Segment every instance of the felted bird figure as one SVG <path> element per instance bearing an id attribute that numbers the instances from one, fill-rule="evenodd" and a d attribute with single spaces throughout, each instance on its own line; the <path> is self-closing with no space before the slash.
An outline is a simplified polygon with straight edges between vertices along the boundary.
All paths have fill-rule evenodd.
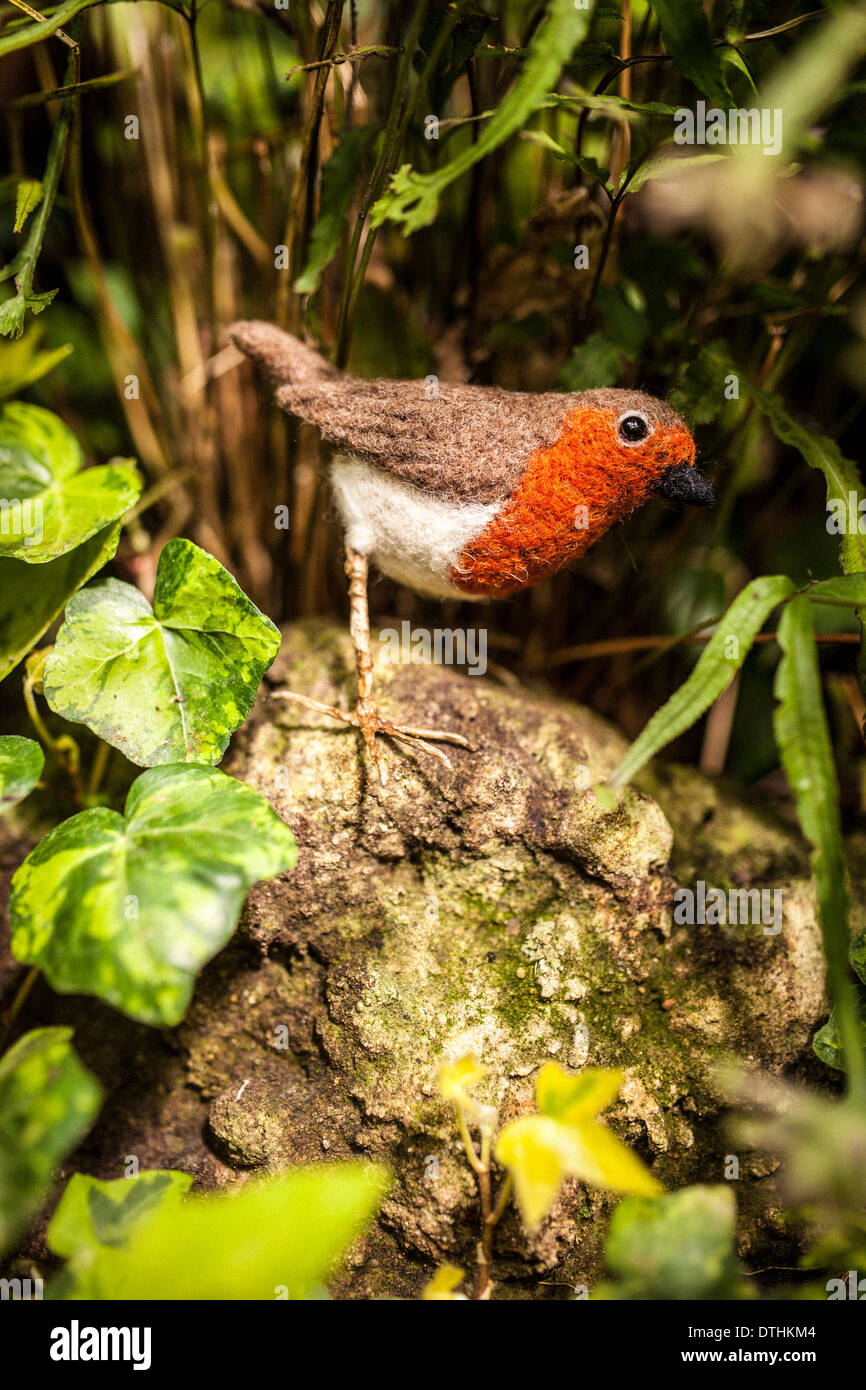
<path id="1" fill-rule="evenodd" d="M 337 370 L 312 348 L 265 321 L 238 322 L 229 330 L 233 342 L 271 375 L 279 407 L 317 428 L 337 448 L 330 465 L 331 487 L 344 528 L 350 601 L 350 628 L 356 656 L 358 691 L 355 711 L 345 712 L 290 691 L 286 697 L 359 728 L 383 786 L 388 777 L 375 740 L 380 733 L 449 761 L 435 743 L 472 747 L 460 734 L 395 724 L 379 716 L 374 697 L 367 590 L 369 561 L 387 576 L 425 596 L 478 600 L 503 598 L 538 583 L 586 551 L 614 525 L 657 494 L 679 504 L 712 505 L 712 488 L 694 466 L 695 444 L 685 422 L 664 403 L 638 391 L 612 389 L 534 394 L 470 385 L 360 378 Z"/>

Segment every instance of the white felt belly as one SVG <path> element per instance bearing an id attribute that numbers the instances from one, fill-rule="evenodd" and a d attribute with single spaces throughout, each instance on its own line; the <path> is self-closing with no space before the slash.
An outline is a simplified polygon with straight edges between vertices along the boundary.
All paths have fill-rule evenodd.
<path id="1" fill-rule="evenodd" d="M 357 458 L 337 455 L 331 465 L 331 480 L 336 504 L 345 526 L 347 544 L 372 560 L 383 573 L 418 592 L 437 597 L 469 597 L 450 584 L 450 572 L 463 547 L 484 529 L 501 504 L 448 503 L 394 478 Z"/>

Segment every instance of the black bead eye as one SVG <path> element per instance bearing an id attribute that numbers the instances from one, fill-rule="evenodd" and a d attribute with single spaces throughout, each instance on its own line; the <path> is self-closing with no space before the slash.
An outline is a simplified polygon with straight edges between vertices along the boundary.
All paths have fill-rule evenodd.
<path id="1" fill-rule="evenodd" d="M 617 431 L 621 442 L 630 445 L 640 443 L 650 435 L 650 425 L 644 416 L 635 412 L 629 412 L 621 417 L 617 423 Z"/>

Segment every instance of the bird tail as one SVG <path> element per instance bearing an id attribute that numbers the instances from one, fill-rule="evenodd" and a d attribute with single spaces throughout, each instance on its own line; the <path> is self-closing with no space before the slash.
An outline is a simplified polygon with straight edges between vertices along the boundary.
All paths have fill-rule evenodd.
<path id="1" fill-rule="evenodd" d="M 337 376 L 337 370 L 318 353 L 295 337 L 264 321 L 238 321 L 229 328 L 229 335 L 234 344 L 267 372 L 275 383 L 304 384 Z"/>

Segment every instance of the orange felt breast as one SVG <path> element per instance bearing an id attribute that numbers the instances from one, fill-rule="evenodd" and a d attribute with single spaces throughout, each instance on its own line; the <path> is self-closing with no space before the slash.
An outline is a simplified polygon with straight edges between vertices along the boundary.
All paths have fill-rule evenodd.
<path id="1" fill-rule="evenodd" d="M 576 412 L 568 418 L 559 441 L 534 452 L 516 489 L 482 532 L 465 546 L 450 573 L 451 584 L 467 593 L 501 597 L 539 582 L 585 552 L 611 527 L 648 499 L 656 479 L 671 463 L 695 456 L 693 441 L 687 431 L 659 431 L 649 450 L 616 448 L 607 413 L 592 410 Z"/>

